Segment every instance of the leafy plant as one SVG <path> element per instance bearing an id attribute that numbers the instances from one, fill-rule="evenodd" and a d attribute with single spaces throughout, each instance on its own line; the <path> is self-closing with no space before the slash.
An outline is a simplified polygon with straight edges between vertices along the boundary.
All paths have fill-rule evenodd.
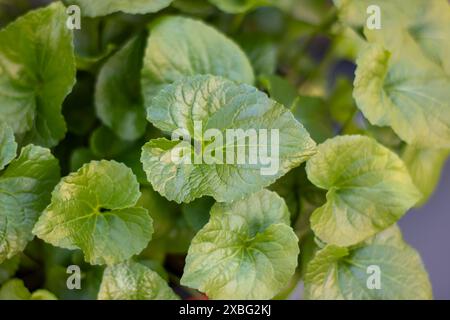
<path id="1" fill-rule="evenodd" d="M 450 6 L 446 0 L 415 0 L 406 6 L 401 0 L 315 0 L 164 0 L 43 1 L 23 0 L 14 5 L 0 1 L 0 299 L 198 299 L 287 299 L 302 281 L 306 299 L 432 299 L 432 288 L 419 254 L 403 240 L 396 222 L 412 208 L 426 202 L 435 189 L 450 149 Z M 367 22 L 369 5 L 379 7 L 381 28 L 371 28 Z M 80 284 L 69 289 L 67 269 L 78 267 Z M 239 159 L 240 149 L 271 153 L 255 160 L 251 153 Z M 70 28 L 69 20 L 79 18 L 81 29 Z M 229 131 L 244 133 L 227 141 Z M 65 7 L 76 5 L 81 16 Z M 275 165 L 275 172 L 268 172 L 268 165 Z"/>

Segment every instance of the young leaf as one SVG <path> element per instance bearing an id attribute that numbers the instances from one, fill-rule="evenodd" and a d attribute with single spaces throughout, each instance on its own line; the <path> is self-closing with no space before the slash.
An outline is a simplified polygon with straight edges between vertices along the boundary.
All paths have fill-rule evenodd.
<path id="1" fill-rule="evenodd" d="M 289 224 L 289 211 L 283 200 L 276 193 L 263 190 L 243 200 L 236 201 L 232 203 L 216 203 L 211 210 L 211 218 L 204 228 L 200 230 L 193 240 L 186 259 L 186 264 L 181 282 L 182 284 L 199 290 L 206 293 L 211 299 L 271 299 L 286 285 L 293 274 L 297 265 L 297 258 L 299 253 L 298 239 Z"/>
<path id="2" fill-rule="evenodd" d="M 25 141 L 46 146 L 54 146 L 63 138 L 67 128 L 61 113 L 61 107 L 64 99 L 71 90 L 75 80 L 75 66 L 72 42 L 72 32 L 66 26 L 67 16 L 63 5 L 58 2 L 41 9 L 33 11 L 21 17 L 0 31 L 0 105 L 0 120 L 4 120 L 11 126 L 15 133 L 25 135 Z"/>
<path id="3" fill-rule="evenodd" d="M 158 274 L 147 267 L 137 262 L 131 260 L 116 265 L 107 267 L 104 273 L 103 278 L 98 296 L 98 300 L 179 300 L 177 296 L 167 284 L 165 280 L 161 278 Z"/>
<path id="4" fill-rule="evenodd" d="M 153 232 L 152 220 L 146 209 L 135 206 L 140 196 L 139 185 L 131 170 L 124 165 L 113 161 L 93 161 L 85 165 L 79 170 L 62 179 L 55 189 L 52 194 L 51 204 L 47 207 L 35 226 L 33 233 L 43 240 L 55 246 L 70 249 L 82 249 L 86 261 L 92 264 L 114 264 L 125 260 L 142 251 L 150 240 Z"/>
<path id="5" fill-rule="evenodd" d="M 17 143 L 15 142 L 14 133 L 11 127 L 10 127 L 4 122 L 0 121 L 0 170 L 3 170 L 6 165 L 8 164 L 16 157 Z"/>
<path id="6" fill-rule="evenodd" d="M 360 242 L 395 223 L 405 212 L 417 203 L 421 196 L 411 180 L 407 168 L 397 155 L 370 138 L 362 136 L 339 136 L 325 142 L 318 147 L 318 153 L 308 161 L 306 167 L 308 178 L 312 183 L 321 188 L 328 190 L 326 204 L 314 211 L 311 217 L 311 227 L 316 235 L 325 242 L 341 246 L 349 246 Z"/>
<path id="7" fill-rule="evenodd" d="M 145 104 L 148 107 L 155 93 L 159 91 L 161 85 L 169 84 L 185 76 L 193 76 L 199 74 L 208 74 L 220 76 L 236 81 L 250 84 L 254 83 L 254 75 L 250 62 L 242 50 L 231 40 L 213 28 L 200 21 L 182 17 L 165 17 L 153 24 L 147 44 L 142 71 L 142 87 Z"/>
<path id="8" fill-rule="evenodd" d="M 97 114 L 104 124 L 110 128 L 121 138 L 125 140 L 134 140 L 143 135 L 147 124 L 145 120 L 145 112 L 141 98 L 139 76 L 142 65 L 142 59 L 145 43 L 143 37 L 139 36 L 133 38 L 127 43 L 104 64 L 98 76 L 96 87 L 95 97 Z"/>
<path id="9" fill-rule="evenodd" d="M 103 0 L 99 1 L 85 0 L 67 0 L 68 3 L 77 5 L 81 7 L 81 13 L 86 16 L 92 17 L 103 16 L 119 11 L 132 14 L 141 14 L 157 12 L 169 6 L 173 0 Z"/>
<path id="10" fill-rule="evenodd" d="M 308 299 L 342 299 L 351 300 L 384 299 L 389 300 L 432 299 L 431 286 L 425 269 L 418 253 L 403 241 L 400 231 L 397 226 L 393 226 L 370 239 L 362 245 L 352 249 L 343 248 L 333 245 L 328 245 L 317 253 L 309 265 L 305 277 L 305 294 Z"/>
<path id="11" fill-rule="evenodd" d="M 0 240 L 0 263 L 15 256 L 19 252 L 23 251 L 28 242 L 33 238 L 32 229 L 40 213 L 50 201 L 50 193 L 56 184 L 59 178 L 59 168 L 58 161 L 51 155 L 50 150 L 35 146 L 30 145 L 23 148 L 18 158 L 12 161 L 7 168 L 0 176 L 0 230 L 2 230 Z"/>
<path id="12" fill-rule="evenodd" d="M 416 186 L 421 191 L 422 195 L 419 205 L 424 204 L 432 194 L 438 183 L 440 178 L 442 169 L 449 155 L 449 150 L 425 148 L 420 148 L 408 145 L 403 152 L 402 157 L 411 175 L 412 179 Z"/>
<path id="13" fill-rule="evenodd" d="M 353 95 L 359 108 L 371 123 L 380 126 L 391 126 L 398 136 L 407 143 L 425 147 L 431 145 L 435 148 L 450 148 L 450 82 L 447 76 L 437 67 L 418 57 L 408 57 L 404 56 L 400 58 L 378 45 L 368 45 L 366 49 L 361 53 L 357 61 L 357 67 Z"/>
<path id="14" fill-rule="evenodd" d="M 209 76 L 198 76 L 186 78 L 166 87 L 156 96 L 147 110 L 148 118 L 154 125 L 164 131 L 172 132 L 183 128 L 189 132 L 191 139 L 202 140 L 207 129 L 216 129 L 222 134 L 222 145 L 209 144 L 218 158 L 222 154 L 222 162 L 210 164 L 204 161 L 186 163 L 173 161 L 173 154 L 181 150 L 188 155 L 203 157 L 205 152 L 193 149 L 189 142 L 170 141 L 166 139 L 155 139 L 144 145 L 141 159 L 148 178 L 155 190 L 170 200 L 178 202 L 188 202 L 205 195 L 213 196 L 217 201 L 231 201 L 260 190 L 309 158 L 315 151 L 315 144 L 301 124 L 296 121 L 290 111 L 280 104 L 270 99 L 263 93 L 248 85 L 239 85 L 219 77 Z M 259 161 L 252 165 L 248 159 L 242 165 L 235 158 L 228 162 L 226 153 L 239 149 L 234 156 L 239 152 L 248 153 L 251 148 L 268 148 L 267 153 L 274 166 L 278 161 L 278 168 L 274 168 L 273 172 L 262 173 L 268 166 Z M 257 133 L 261 129 L 267 130 L 267 137 L 278 131 L 279 136 L 278 143 L 268 138 L 266 142 L 260 138 L 256 144 L 252 144 L 248 136 L 253 130 Z M 226 129 L 242 129 L 245 133 L 244 137 L 226 138 Z M 196 131 L 194 121 L 202 124 L 202 128 Z M 279 155 L 272 151 L 278 147 Z M 205 137 L 201 144 L 208 144 Z M 219 137 L 215 143 L 220 143 Z M 241 150 L 234 146 L 239 145 Z"/>

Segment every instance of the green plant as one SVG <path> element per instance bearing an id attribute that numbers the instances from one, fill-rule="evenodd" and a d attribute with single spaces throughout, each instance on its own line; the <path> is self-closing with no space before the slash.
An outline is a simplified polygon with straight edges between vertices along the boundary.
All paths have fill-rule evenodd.
<path id="1" fill-rule="evenodd" d="M 207 297 L 213 299 L 286 299 L 303 280 L 307 299 L 431 299 L 431 285 L 419 254 L 404 242 L 396 222 L 410 209 L 425 203 L 434 190 L 450 148 L 450 6 L 446 0 L 415 0 L 406 6 L 401 0 L 335 0 L 333 5 L 324 0 L 243 0 L 49 1 L 48 5 L 34 9 L 35 1 L 25 0 L 12 4 L 0 0 L 0 232 L 0 299 L 170 299 Z M 366 22 L 373 4 L 380 8 L 381 28 L 371 28 Z M 69 266 L 79 267 L 81 284 L 74 290 L 68 287 Z M 81 30 L 70 28 L 69 22 L 76 17 L 65 8 L 76 4 L 81 10 Z M 354 82 L 351 72 L 337 73 L 336 64 L 343 61 L 356 63 Z M 29 276 L 19 279 L 25 270 Z"/>

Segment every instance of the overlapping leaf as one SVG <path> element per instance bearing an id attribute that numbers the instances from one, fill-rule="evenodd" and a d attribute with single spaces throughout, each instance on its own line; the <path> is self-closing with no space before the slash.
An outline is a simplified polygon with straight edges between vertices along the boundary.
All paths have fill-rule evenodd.
<path id="1" fill-rule="evenodd" d="M 59 167 L 58 162 L 51 154 L 49 150 L 37 146 L 29 145 L 21 150 L 19 157 L 11 162 L 5 171 L 1 173 L 0 178 L 0 263 L 15 256 L 19 252 L 23 251 L 28 242 L 33 238 L 32 230 L 41 212 L 48 204 L 50 200 L 50 193 L 56 184 L 59 178 Z"/>
<path id="2" fill-rule="evenodd" d="M 74 4 L 80 6 L 82 14 L 91 17 L 104 16 L 119 11 L 132 14 L 142 14 L 156 12 L 161 10 L 170 5 L 173 0 L 103 0 L 99 1 L 85 0 L 68 0 L 68 4 Z"/>
<path id="3" fill-rule="evenodd" d="M 370 299 L 379 300 L 432 299 L 431 286 L 425 269 L 418 253 L 403 241 L 400 230 L 394 226 L 377 235 L 358 247 L 349 249 L 333 245 L 329 245 L 317 252 L 307 269 L 305 277 L 305 294 L 308 299 L 331 299 L 364 300 Z"/>
<path id="4" fill-rule="evenodd" d="M 283 200 L 273 192 L 263 190 L 244 199 L 227 204 L 216 203 L 211 210 L 211 218 L 204 228 L 200 230 L 193 240 L 186 259 L 186 264 L 181 282 L 182 284 L 199 290 L 206 293 L 208 297 L 215 299 L 269 299 L 276 295 L 287 283 L 293 274 L 297 265 L 297 257 L 299 253 L 298 240 L 289 223 L 289 211 Z"/>
<path id="5" fill-rule="evenodd" d="M 248 85 L 239 85 L 219 77 L 207 76 L 188 77 L 167 87 L 156 96 L 147 110 L 149 120 L 157 127 L 164 131 L 173 132 L 183 129 L 189 133 L 191 140 L 200 141 L 204 147 L 200 150 L 194 150 L 189 142 L 184 141 L 161 139 L 152 140 L 144 146 L 141 159 L 148 178 L 154 189 L 170 200 L 181 202 L 188 202 L 205 195 L 210 195 L 218 201 L 231 201 L 260 190 L 270 184 L 290 170 L 309 158 L 315 152 L 315 144 L 301 124 L 296 121 L 288 109 L 269 98 L 263 93 Z M 263 140 L 263 136 L 259 137 L 256 146 L 260 157 L 262 148 L 267 148 L 267 159 L 271 164 L 263 164 L 261 160 L 251 164 L 248 159 L 251 142 L 248 135 L 253 129 L 257 134 L 260 129 L 267 130 L 267 139 Z M 212 138 L 202 136 L 209 129 L 218 130 L 224 139 L 211 142 Z M 176 161 L 176 155 L 181 153 L 186 157 L 201 157 L 200 161 L 193 160 L 190 164 Z M 227 138 L 227 129 L 240 129 L 247 133 L 239 137 Z M 211 155 L 219 161 L 208 162 L 202 157 L 206 154 Z M 247 158 L 240 164 L 236 158 L 239 151 Z M 226 154 L 231 149 L 235 150 L 233 159 L 229 161 Z M 279 140 L 271 141 L 272 132 L 278 132 Z M 195 122 L 202 124 L 201 132 L 195 129 Z M 278 162 L 278 167 L 269 168 L 270 165 L 276 166 Z M 222 155 L 222 161 L 218 158 Z"/>
<path id="6" fill-rule="evenodd" d="M 61 106 L 64 99 L 71 90 L 75 80 L 75 66 L 72 42 L 72 31 L 66 27 L 67 16 L 63 5 L 58 2 L 44 8 L 32 11 L 16 20 L 0 31 L 0 105 L 0 120 L 4 120 L 13 128 L 14 132 L 25 136 L 25 141 L 45 146 L 53 146 L 64 137 L 66 130 L 65 122 L 61 114 Z"/>
<path id="7" fill-rule="evenodd" d="M 99 300 L 175 300 L 179 299 L 177 296 L 167 284 L 165 280 L 161 278 L 158 274 L 142 264 L 130 260 L 116 265 L 107 267 L 104 274 L 98 297 Z"/>
<path id="8" fill-rule="evenodd" d="M 51 204 L 47 207 L 34 228 L 33 232 L 40 238 L 53 245 L 69 249 L 81 249 L 84 253 L 86 261 L 92 264 L 114 264 L 125 260 L 142 251 L 150 240 L 153 232 L 152 220 L 146 209 L 135 206 L 140 194 L 139 185 L 131 170 L 124 165 L 116 162 L 102 160 L 104 161 L 93 161 L 85 165 L 79 170 L 62 179 L 53 192 Z"/>
<path id="9" fill-rule="evenodd" d="M 146 107 L 150 104 L 153 97 L 163 85 L 169 84 L 183 77 L 201 74 L 208 74 L 220 76 L 236 81 L 250 84 L 254 83 L 254 75 L 250 62 L 241 49 L 231 40 L 213 28 L 200 21 L 176 16 L 162 18 L 152 25 L 146 48 L 142 72 L 142 88 Z"/>
<path id="10" fill-rule="evenodd" d="M 109 127 L 120 137 L 125 140 L 134 140 L 143 135 L 146 127 L 145 112 L 140 92 L 140 84 L 139 77 L 142 64 L 142 59 L 144 47 L 144 38 L 139 36 L 133 38 L 104 64 L 98 76 L 95 96 L 97 113 L 102 122 Z"/>
<path id="11" fill-rule="evenodd" d="M 360 242 L 395 223 L 403 214 L 420 200 L 421 194 L 414 185 L 406 167 L 398 156 L 371 138 L 360 136 L 339 136 L 325 142 L 318 147 L 318 153 L 309 160 L 306 167 L 309 180 L 318 187 L 328 190 L 326 204 L 314 211 L 311 217 L 311 227 L 316 235 L 325 242 L 341 246 L 349 246 Z"/>

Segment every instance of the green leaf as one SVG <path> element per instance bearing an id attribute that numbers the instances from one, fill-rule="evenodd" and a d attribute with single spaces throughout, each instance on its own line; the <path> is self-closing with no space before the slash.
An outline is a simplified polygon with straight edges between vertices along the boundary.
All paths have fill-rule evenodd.
<path id="1" fill-rule="evenodd" d="M 149 106 L 153 97 L 159 90 L 162 85 L 170 84 L 179 79 L 188 76 L 193 76 L 199 74 L 208 74 L 220 76 L 236 81 L 250 84 L 254 83 L 254 75 L 250 62 L 243 52 L 235 43 L 213 28 L 200 21 L 182 17 L 166 17 L 158 20 L 152 26 L 145 53 L 142 74 L 142 87 L 145 105 Z"/>
<path id="2" fill-rule="evenodd" d="M 334 128 L 330 113 L 324 100 L 318 97 L 310 96 L 299 96 L 294 103 L 291 110 L 297 120 L 301 122 L 316 142 L 320 143 L 334 136 Z"/>
<path id="3" fill-rule="evenodd" d="M 263 93 L 248 85 L 239 85 L 219 77 L 207 76 L 197 76 L 184 79 L 168 86 L 156 96 L 147 110 L 148 118 L 154 125 L 164 131 L 171 132 L 182 129 L 186 130 L 193 139 L 202 144 L 202 150 L 194 150 L 189 142 L 171 141 L 164 139 L 154 139 L 144 145 L 141 159 L 148 178 L 154 189 L 170 200 L 178 202 L 188 202 L 205 195 L 211 196 L 218 201 L 231 201 L 260 190 L 309 158 L 315 151 L 315 144 L 301 124 L 296 121 L 288 109 L 269 98 Z M 247 159 L 250 153 L 250 142 L 248 136 L 253 131 L 257 136 L 260 129 L 267 130 L 267 142 L 261 134 L 256 144 L 252 144 L 253 149 L 267 148 L 268 161 L 272 161 L 272 171 L 258 159 L 254 165 Z M 209 129 L 217 129 L 223 137 L 211 142 L 202 135 Z M 248 135 L 226 139 L 228 129 L 241 129 Z M 186 159 L 194 157 L 192 164 L 174 161 L 173 155 L 181 152 Z M 217 159 L 222 155 L 222 161 L 208 160 L 205 155 L 214 154 Z M 278 132 L 279 143 L 268 138 Z M 238 162 L 237 153 L 246 157 L 247 161 Z M 234 152 L 234 158 L 227 161 L 226 153 Z M 203 125 L 200 129 L 195 129 L 195 123 Z M 275 152 L 278 146 L 278 157 Z M 240 148 L 234 148 L 237 143 Z"/>
<path id="4" fill-rule="evenodd" d="M 112 130 L 105 126 L 100 126 L 94 130 L 92 134 L 89 139 L 89 143 L 90 149 L 95 156 L 101 158 L 111 159 L 119 155 L 123 152 L 130 146 L 130 142 L 123 140 L 115 135 L 115 134 Z"/>
<path id="5" fill-rule="evenodd" d="M 0 289 L 0 300 L 29 300 L 31 296 L 31 294 L 29 290 L 25 287 L 24 282 L 20 279 L 11 279 L 3 285 Z"/>
<path id="6" fill-rule="evenodd" d="M 45 210 L 34 228 L 33 233 L 43 240 L 55 246 L 70 249 L 82 249 L 86 261 L 92 264 L 114 264 L 125 260 L 142 251 L 150 240 L 153 232 L 152 220 L 146 209 L 135 206 L 140 196 L 139 185 L 131 170 L 124 165 L 113 161 L 93 161 L 85 165 L 79 170 L 62 179 L 53 192 L 51 203 Z"/>
<path id="7" fill-rule="evenodd" d="M 256 7 L 269 4 L 274 0 L 208 0 L 213 4 L 223 11 L 230 13 L 240 13 L 248 11 Z"/>
<path id="8" fill-rule="evenodd" d="M 215 202 L 212 198 L 208 197 L 204 197 L 195 200 L 191 203 L 187 203 L 182 204 L 182 212 L 187 222 L 193 230 L 198 231 L 203 228 L 206 223 L 208 222 L 209 218 L 209 213 L 211 208 Z"/>
<path id="9" fill-rule="evenodd" d="M 408 168 L 414 183 L 423 195 L 419 203 L 420 206 L 425 203 L 434 191 L 439 181 L 443 167 L 449 155 L 449 150 L 425 148 L 420 148 L 408 145 L 403 152 L 402 158 Z"/>
<path id="10" fill-rule="evenodd" d="M 251 62 L 256 75 L 264 75 L 262 74 L 271 75 L 276 72 L 277 64 L 278 47 L 274 40 L 261 34 L 256 34 L 252 33 L 247 35 L 239 37 L 237 40 L 249 58 Z"/>
<path id="11" fill-rule="evenodd" d="M 81 168 L 84 164 L 88 163 L 93 160 L 96 160 L 96 157 L 89 148 L 85 148 L 84 147 L 80 148 L 74 149 L 70 157 L 70 171 L 72 172 L 76 171 Z"/>
<path id="12" fill-rule="evenodd" d="M 64 6 L 58 2 L 41 9 L 33 11 L 21 17 L 0 31 L 0 93 L 0 120 L 6 121 L 12 128 L 16 134 L 25 135 L 25 143 L 29 142 L 45 146 L 54 146 L 65 136 L 66 126 L 61 113 L 62 102 L 71 90 L 75 80 L 75 66 L 72 42 L 72 32 L 66 26 L 67 17 Z"/>
<path id="13" fill-rule="evenodd" d="M 326 204 L 315 210 L 311 217 L 311 227 L 316 235 L 325 242 L 341 246 L 349 246 L 360 242 L 395 223 L 409 209 L 417 203 L 421 196 L 412 181 L 405 165 L 397 155 L 371 138 L 356 136 L 340 136 L 327 141 L 317 147 L 319 152 L 308 161 L 306 167 L 308 178 L 313 184 L 328 191 Z"/>
<path id="14" fill-rule="evenodd" d="M 163 279 L 158 274 L 142 264 L 132 261 L 128 261 L 117 265 L 106 267 L 98 296 L 98 300 L 176 300 L 180 299 L 176 295 Z"/>
<path id="15" fill-rule="evenodd" d="M 140 83 L 139 79 L 145 42 L 143 36 L 135 36 L 128 42 L 104 64 L 98 76 L 95 97 L 97 114 L 104 124 L 110 128 L 121 138 L 125 140 L 135 140 L 144 134 L 147 123 L 145 120 L 145 112 L 140 92 Z"/>
<path id="16" fill-rule="evenodd" d="M 380 300 L 389 300 L 432 299 L 431 285 L 426 271 L 418 253 L 403 241 L 400 230 L 394 226 L 377 235 L 360 246 L 350 249 L 340 247 L 333 245 L 328 245 L 317 253 L 309 265 L 305 277 L 305 296 L 309 299 L 328 299 L 365 300 L 369 299 Z M 375 275 L 373 267 L 379 267 L 380 289 L 374 288 L 370 277 Z"/>
<path id="17" fill-rule="evenodd" d="M 59 168 L 58 161 L 51 155 L 50 150 L 35 146 L 30 145 L 23 148 L 18 158 L 12 161 L 4 172 L 0 176 L 0 263 L 15 256 L 19 252 L 23 251 L 28 242 L 33 239 L 32 229 L 42 210 L 46 207 L 50 200 L 50 193 L 56 184 L 59 178 Z"/>
<path id="18" fill-rule="evenodd" d="M 430 145 L 436 148 L 450 148 L 450 82 L 448 77 L 437 67 L 418 57 L 397 56 L 378 45 L 368 45 L 366 49 L 361 53 L 357 61 L 357 68 L 353 95 L 359 108 L 371 123 L 380 126 L 391 126 L 398 136 L 407 143 L 425 147 Z"/>
<path id="19" fill-rule="evenodd" d="M 69 0 L 68 3 L 77 5 L 81 7 L 81 13 L 86 16 L 92 17 L 103 16 L 119 11 L 132 14 L 141 14 L 157 12 L 167 7 L 171 4 L 172 0 L 103 0 L 99 1 L 85 0 Z"/>
<path id="20" fill-rule="evenodd" d="M 42 289 L 37 290 L 32 293 L 25 287 L 24 282 L 20 279 L 11 279 L 3 285 L 0 289 L 0 300 L 57 300 L 56 296 L 52 293 L 46 290 Z"/>
<path id="21" fill-rule="evenodd" d="M 216 299 L 271 299 L 287 284 L 294 272 L 297 265 L 297 258 L 299 253 L 298 239 L 289 224 L 289 211 L 283 200 L 273 192 L 264 190 L 250 196 L 243 200 L 239 200 L 232 203 L 217 203 L 212 207 L 210 220 L 204 228 L 200 230 L 193 240 L 186 259 L 186 264 L 181 284 L 194 288 L 206 293 L 209 298 Z"/>
<path id="22" fill-rule="evenodd" d="M 17 254 L 16 256 L 3 262 L 4 263 L 0 263 L 0 285 L 1 285 L 9 279 L 14 276 L 14 275 L 18 269 L 19 268 L 20 258 Z"/>
<path id="23" fill-rule="evenodd" d="M 270 74 L 268 75 L 264 75 L 259 78 L 259 81 L 262 87 L 268 92 L 271 99 L 275 100 L 280 103 L 289 108 L 293 106 L 298 96 L 298 89 L 287 80 L 279 76 Z"/>
<path id="24" fill-rule="evenodd" d="M 0 170 L 3 170 L 5 166 L 11 162 L 16 156 L 17 144 L 15 141 L 14 134 L 13 130 L 4 122 L 0 121 Z"/>
<path id="25" fill-rule="evenodd" d="M 30 300 L 58 300 L 56 296 L 52 293 L 47 290 L 41 289 L 34 291 L 31 295 Z"/>
<path id="26" fill-rule="evenodd" d="M 450 6 L 447 0 L 435 0 L 431 1 L 415 0 L 410 1 L 410 5 L 406 6 L 402 0 L 343 0 L 339 1 L 335 1 L 339 9 L 339 15 L 341 20 L 345 23 L 355 28 L 361 28 L 365 26 L 368 15 L 366 10 L 371 5 L 376 5 L 380 8 L 381 24 L 381 29 L 368 30 L 367 26 L 364 30 L 365 37 L 371 42 L 380 44 L 384 46 L 389 50 L 393 52 L 397 52 L 402 56 L 414 54 L 419 54 L 426 58 L 450 74 L 450 64 L 447 58 L 450 53 L 450 41 L 448 35 L 450 32 Z"/>

